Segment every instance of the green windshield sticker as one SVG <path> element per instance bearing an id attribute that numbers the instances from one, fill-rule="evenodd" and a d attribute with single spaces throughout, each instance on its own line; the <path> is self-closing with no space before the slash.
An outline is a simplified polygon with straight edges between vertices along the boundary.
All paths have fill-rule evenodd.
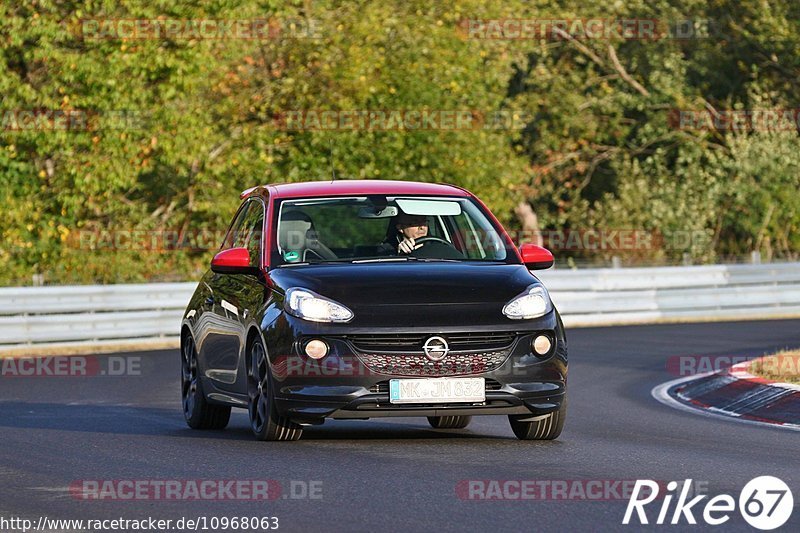
<path id="1" fill-rule="evenodd" d="M 299 256 L 298 252 L 291 251 L 287 251 L 289 252 L 284 253 L 284 259 L 287 261 L 291 262 L 299 260 Z"/>

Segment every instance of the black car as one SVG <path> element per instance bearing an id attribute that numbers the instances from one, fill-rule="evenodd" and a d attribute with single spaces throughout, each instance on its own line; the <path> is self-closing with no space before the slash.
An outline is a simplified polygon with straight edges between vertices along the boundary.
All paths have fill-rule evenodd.
<path id="1" fill-rule="evenodd" d="M 327 419 L 364 419 L 395 416 L 426 417 L 434 428 L 466 428 L 473 415 L 507 415 L 515 435 L 521 439 L 555 439 L 562 431 L 566 413 L 567 347 L 563 324 L 545 288 L 529 269 L 550 268 L 554 257 L 544 248 L 526 244 L 517 249 L 496 218 L 477 197 L 456 186 L 405 182 L 351 180 L 259 186 L 246 191 L 221 248 L 193 294 L 181 324 L 183 413 L 190 428 L 221 429 L 227 425 L 232 406 L 248 409 L 252 431 L 259 440 L 297 440 L 306 425 L 322 424 Z"/>

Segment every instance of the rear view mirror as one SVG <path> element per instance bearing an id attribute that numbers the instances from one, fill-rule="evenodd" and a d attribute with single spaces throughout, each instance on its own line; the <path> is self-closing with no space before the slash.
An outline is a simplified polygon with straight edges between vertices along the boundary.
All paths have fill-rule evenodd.
<path id="1" fill-rule="evenodd" d="M 381 209 L 377 208 L 362 207 L 358 212 L 358 218 L 370 219 L 390 218 L 398 215 L 398 208 L 393 206 L 388 206 Z"/>

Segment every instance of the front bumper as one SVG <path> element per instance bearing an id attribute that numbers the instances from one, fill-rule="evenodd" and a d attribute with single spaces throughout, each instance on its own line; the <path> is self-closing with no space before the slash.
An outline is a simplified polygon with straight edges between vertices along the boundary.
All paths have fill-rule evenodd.
<path id="1" fill-rule="evenodd" d="M 565 387 L 550 383 L 540 383 L 542 391 L 533 393 L 528 390 L 519 389 L 511 385 L 504 386 L 501 390 L 487 391 L 485 401 L 478 403 L 428 404 L 394 404 L 390 403 L 388 394 L 375 394 L 362 387 L 355 387 L 348 391 L 341 387 L 316 387 L 312 394 L 308 394 L 304 391 L 293 391 L 288 397 L 275 398 L 280 412 L 296 421 L 313 423 L 317 419 L 325 418 L 344 419 L 366 419 L 374 417 L 401 417 L 483 415 L 526 415 L 539 416 L 558 410 L 566 394 Z"/>
<path id="2" fill-rule="evenodd" d="M 505 327 L 473 328 L 478 331 L 514 333 L 514 342 L 507 347 L 502 360 L 486 359 L 492 363 L 483 372 L 480 366 L 446 366 L 431 370 L 431 366 L 397 368 L 393 370 L 378 366 L 350 341 L 350 331 L 342 327 L 328 329 L 283 315 L 273 326 L 274 330 L 266 335 L 275 391 L 275 402 L 279 413 L 301 423 L 320 423 L 324 418 L 345 419 L 366 419 L 374 417 L 398 417 L 482 415 L 509 415 L 537 417 L 558 410 L 566 396 L 567 360 L 566 342 L 555 312 L 517 328 Z M 485 378 L 485 401 L 464 403 L 395 404 L 389 401 L 389 379 L 435 378 L 451 376 Z M 319 362 L 302 354 L 303 345 L 311 338 L 322 339 L 330 348 L 329 354 Z M 539 333 L 548 333 L 553 340 L 553 347 L 546 357 L 536 357 L 531 350 L 531 339 Z M 424 332 L 445 337 L 464 331 L 464 327 Z M 461 362 L 468 354 L 452 355 Z"/>

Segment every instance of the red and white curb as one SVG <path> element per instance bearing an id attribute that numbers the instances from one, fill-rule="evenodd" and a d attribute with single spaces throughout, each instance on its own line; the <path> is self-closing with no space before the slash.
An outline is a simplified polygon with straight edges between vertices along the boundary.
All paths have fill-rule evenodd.
<path id="1" fill-rule="evenodd" d="M 667 382 L 652 388 L 651 395 L 658 401 L 673 408 L 700 415 L 738 421 L 749 424 L 800 431 L 800 386 L 792 384 L 775 382 L 750 374 L 748 370 L 752 360 L 735 365 L 726 370 L 685 377 Z"/>

